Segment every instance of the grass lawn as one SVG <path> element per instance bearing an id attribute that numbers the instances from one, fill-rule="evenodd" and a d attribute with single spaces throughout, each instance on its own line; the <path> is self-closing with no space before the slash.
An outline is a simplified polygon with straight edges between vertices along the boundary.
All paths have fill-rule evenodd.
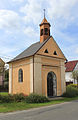
<path id="1" fill-rule="evenodd" d="M 0 95 L 4 95 L 7 96 L 8 94 L 8 92 L 0 92 Z"/>
<path id="2" fill-rule="evenodd" d="M 52 104 L 57 104 L 65 102 L 74 100 L 78 100 L 78 97 L 74 97 L 76 98 L 64 98 L 60 100 L 59 99 L 57 100 L 53 100 L 47 103 L 31 104 L 29 104 L 25 102 L 11 103 L 1 103 L 0 106 L 0 112 L 10 112 L 20 110 L 24 110 L 34 108 L 45 106 L 54 105 Z"/>

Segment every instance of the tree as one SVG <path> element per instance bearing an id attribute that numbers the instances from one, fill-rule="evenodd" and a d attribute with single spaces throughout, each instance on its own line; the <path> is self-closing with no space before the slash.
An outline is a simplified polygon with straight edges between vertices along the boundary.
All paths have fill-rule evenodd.
<path id="1" fill-rule="evenodd" d="M 72 72 L 72 78 L 77 81 L 77 88 L 78 86 L 78 70 L 76 70 Z"/>
<path id="2" fill-rule="evenodd" d="M 0 72 L 1 80 L 0 78 L 1 82 L 0 86 L 3 85 L 4 85 L 4 79 L 5 75 L 4 77 L 5 73 L 5 69 L 4 65 L 1 65 L 0 63 Z"/>
<path id="3" fill-rule="evenodd" d="M 7 85 L 8 87 L 9 77 L 9 69 L 5 70 L 5 76 L 4 85 Z"/>

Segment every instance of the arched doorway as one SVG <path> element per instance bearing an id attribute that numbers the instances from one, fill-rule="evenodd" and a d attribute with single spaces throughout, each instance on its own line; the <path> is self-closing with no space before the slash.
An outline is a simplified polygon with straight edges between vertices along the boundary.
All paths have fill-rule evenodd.
<path id="1" fill-rule="evenodd" d="M 49 72 L 47 76 L 47 95 L 48 97 L 52 97 L 57 95 L 57 83 L 56 74 L 53 72 Z"/>

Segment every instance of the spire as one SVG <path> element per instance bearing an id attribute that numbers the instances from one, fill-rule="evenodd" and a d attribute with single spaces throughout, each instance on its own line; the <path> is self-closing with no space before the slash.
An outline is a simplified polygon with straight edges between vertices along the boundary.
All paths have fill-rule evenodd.
<path id="1" fill-rule="evenodd" d="M 41 23 L 40 26 L 40 43 L 47 39 L 50 35 L 50 24 L 45 17 L 45 9 L 43 9 L 44 13 L 44 18 Z"/>
<path id="2" fill-rule="evenodd" d="M 41 23 L 40 26 L 42 26 L 44 24 L 48 24 L 50 27 L 50 24 L 47 20 L 45 16 L 45 11 L 47 10 L 43 9 L 44 13 L 44 18 Z"/>
<path id="3" fill-rule="evenodd" d="M 43 9 L 44 13 L 44 19 L 45 17 L 45 9 Z"/>

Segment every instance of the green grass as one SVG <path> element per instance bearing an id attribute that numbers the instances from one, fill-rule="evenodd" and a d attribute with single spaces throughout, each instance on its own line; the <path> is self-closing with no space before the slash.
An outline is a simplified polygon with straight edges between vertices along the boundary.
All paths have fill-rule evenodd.
<path id="1" fill-rule="evenodd" d="M 8 92 L 0 92 L 0 95 L 7 96 L 8 94 Z"/>
<path id="2" fill-rule="evenodd" d="M 1 103 L 0 106 L 0 112 L 11 112 L 19 110 L 24 110 L 34 108 L 45 106 L 54 105 L 52 104 L 57 104 L 70 101 L 74 100 L 78 100 L 78 97 L 74 97 L 76 98 L 64 98 L 60 100 L 61 99 L 56 100 L 52 100 L 52 101 L 45 103 L 33 104 L 29 104 L 25 102 L 11 103 Z"/>

